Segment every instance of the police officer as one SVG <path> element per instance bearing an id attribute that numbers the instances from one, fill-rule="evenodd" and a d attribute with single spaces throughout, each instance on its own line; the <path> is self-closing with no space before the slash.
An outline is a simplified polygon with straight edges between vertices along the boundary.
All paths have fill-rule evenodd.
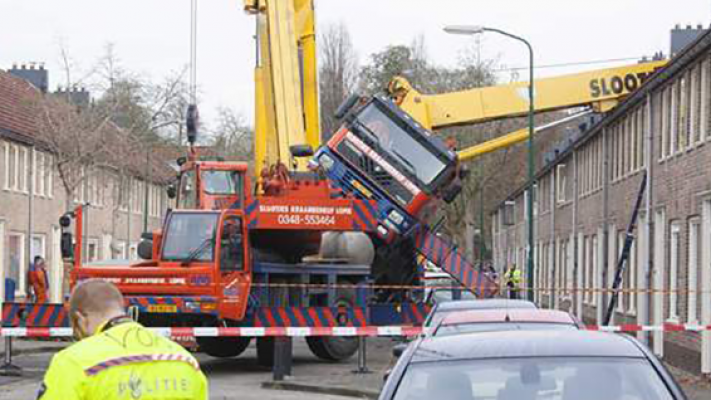
<path id="1" fill-rule="evenodd" d="M 38 395 L 38 400 L 112 400 L 116 399 L 147 400 L 208 399 L 208 388 L 207 381 L 196 360 L 190 353 L 176 343 L 154 333 L 128 318 L 124 312 L 124 298 L 113 284 L 93 278 L 76 286 L 69 300 L 69 312 L 74 333 L 79 342 L 56 354 L 53 358 Z"/>
<path id="2" fill-rule="evenodd" d="M 517 299 L 520 288 L 521 278 L 522 277 L 521 272 L 514 263 L 506 272 L 504 276 L 505 281 L 509 292 L 509 299 Z"/>

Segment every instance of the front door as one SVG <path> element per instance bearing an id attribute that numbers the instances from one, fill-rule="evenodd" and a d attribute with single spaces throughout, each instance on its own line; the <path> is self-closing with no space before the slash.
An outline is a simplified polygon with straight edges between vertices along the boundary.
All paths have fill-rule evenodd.
<path id="1" fill-rule="evenodd" d="M 220 280 L 220 293 L 223 299 L 219 302 L 220 314 L 223 318 L 240 321 L 244 318 L 248 302 L 251 279 L 247 261 L 247 247 L 245 229 L 241 215 L 227 215 L 220 226 L 218 257 Z"/>

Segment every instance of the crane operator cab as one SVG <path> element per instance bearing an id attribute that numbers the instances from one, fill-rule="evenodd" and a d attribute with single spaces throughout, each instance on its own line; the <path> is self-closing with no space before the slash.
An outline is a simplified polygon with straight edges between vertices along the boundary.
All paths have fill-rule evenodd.
<path id="1" fill-rule="evenodd" d="M 442 140 L 420 125 L 390 100 L 382 95 L 364 99 L 353 95 L 336 111 L 336 117 L 343 120 L 342 126 L 325 146 L 319 149 L 312 162 L 312 167 L 322 169 L 335 185 L 349 195 L 378 202 L 380 216 L 378 232 L 381 237 L 396 233 L 403 234 L 413 227 L 417 220 L 426 219 L 439 200 L 450 202 L 460 193 L 463 174 L 455 152 L 446 146 Z"/>
<path id="2" fill-rule="evenodd" d="M 188 161 L 184 159 L 179 161 L 180 171 L 178 178 L 177 188 L 173 190 L 176 198 L 176 209 L 207 209 L 214 210 L 231 208 L 236 209 L 242 209 L 245 197 L 250 192 L 246 189 L 249 184 L 246 177 L 247 169 L 247 164 L 243 163 L 216 161 Z"/>

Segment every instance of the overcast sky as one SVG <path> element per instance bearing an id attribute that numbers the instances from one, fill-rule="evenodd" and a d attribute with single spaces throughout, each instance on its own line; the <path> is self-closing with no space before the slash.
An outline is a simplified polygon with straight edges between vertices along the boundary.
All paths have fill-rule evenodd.
<path id="1" fill-rule="evenodd" d="M 669 52 L 669 29 L 676 24 L 708 24 L 711 17 L 711 0 L 654 1 L 650 0 L 316 0 L 317 27 L 342 22 L 347 25 L 362 63 L 367 62 L 370 54 L 392 44 L 409 44 L 417 35 L 424 34 L 431 59 L 442 65 L 455 65 L 458 54 L 471 39 L 443 34 L 442 27 L 448 24 L 486 25 L 510 31 L 530 40 L 536 52 L 536 62 L 541 65 L 652 55 L 656 51 Z M 187 65 L 189 58 L 190 0 L 0 0 L 0 69 L 9 69 L 14 62 L 43 61 L 50 70 L 50 88 L 59 85 L 59 48 L 62 43 L 78 65 L 87 69 L 101 56 L 107 43 L 112 43 L 125 68 L 157 80 Z M 253 105 L 252 67 L 254 63 L 253 18 L 242 12 L 242 0 L 200 0 L 199 5 L 198 81 L 202 95 L 201 112 L 209 118 L 217 106 L 231 107 L 252 121 Z M 484 57 L 497 57 L 506 66 L 524 66 L 528 63 L 525 48 L 512 40 L 488 33 L 482 40 Z M 557 68 L 540 69 L 540 76 L 568 72 Z"/>

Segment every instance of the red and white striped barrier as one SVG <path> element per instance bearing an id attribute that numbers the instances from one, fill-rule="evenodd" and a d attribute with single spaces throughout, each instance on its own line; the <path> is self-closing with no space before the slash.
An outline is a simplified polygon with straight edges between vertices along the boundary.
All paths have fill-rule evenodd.
<path id="1" fill-rule="evenodd" d="M 390 336 L 403 337 L 416 336 L 423 332 L 423 327 L 403 326 L 368 326 L 364 327 L 219 327 L 180 327 L 148 328 L 162 336 L 187 338 L 192 337 L 222 337 L 237 336 L 260 337 L 278 336 L 285 337 L 333 336 L 356 337 L 360 336 L 369 337 L 386 337 Z M 711 331 L 711 325 L 675 324 L 667 324 L 655 326 L 624 324 L 626 325 L 612 326 L 588 325 L 584 329 L 595 331 L 610 332 L 694 332 Z M 72 328 L 0 328 L 0 336 L 5 337 L 72 337 Z"/>
<path id="2" fill-rule="evenodd" d="M 422 327 L 402 326 L 368 326 L 364 327 L 222 327 L 218 328 L 204 327 L 191 328 L 187 327 L 157 328 L 148 328 L 159 334 L 168 337 L 220 337 L 237 336 L 260 337 L 278 336 L 283 337 L 334 336 L 354 337 L 361 336 L 369 337 L 384 336 L 416 336 L 422 332 Z M 72 337 L 72 328 L 0 328 L 0 336 L 5 337 Z"/>

